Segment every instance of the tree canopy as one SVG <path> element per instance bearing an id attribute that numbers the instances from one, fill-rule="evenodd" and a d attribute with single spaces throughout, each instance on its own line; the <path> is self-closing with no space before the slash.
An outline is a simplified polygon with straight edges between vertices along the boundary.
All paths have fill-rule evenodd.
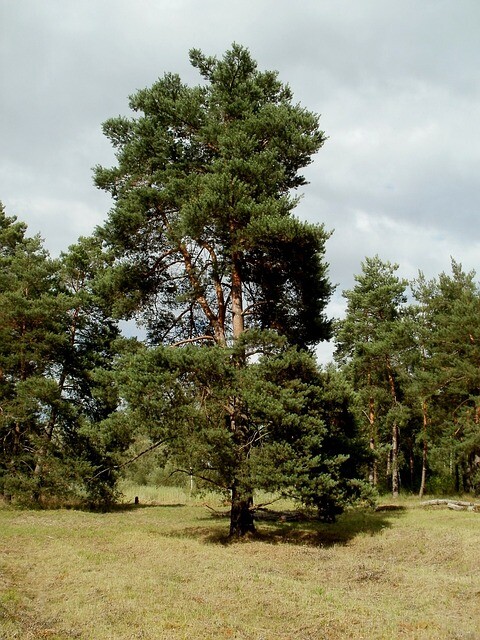
<path id="1" fill-rule="evenodd" d="M 111 169 L 96 167 L 95 183 L 113 196 L 114 206 L 100 234 L 118 252 L 118 287 L 124 291 L 123 312 L 140 314 L 152 343 L 167 344 L 184 340 L 212 341 L 224 345 L 248 328 L 273 328 L 304 349 L 330 336 L 330 324 L 323 312 L 331 292 L 323 256 L 327 234 L 322 227 L 301 222 L 291 214 L 298 200 L 291 192 L 306 183 L 299 171 L 310 163 L 313 155 L 325 142 L 317 116 L 294 102 L 290 88 L 279 81 L 275 72 L 260 72 L 247 49 L 234 44 L 220 61 L 192 49 L 189 60 L 199 71 L 204 82 L 194 87 L 186 86 L 177 75 L 167 74 L 150 88 L 139 91 L 130 98 L 130 106 L 138 115 L 132 119 L 118 117 L 104 123 L 104 131 L 116 150 L 118 164 Z"/>

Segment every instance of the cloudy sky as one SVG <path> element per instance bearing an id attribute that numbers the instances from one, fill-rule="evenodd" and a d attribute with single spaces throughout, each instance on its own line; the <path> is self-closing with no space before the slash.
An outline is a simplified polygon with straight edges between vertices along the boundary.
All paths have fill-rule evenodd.
<path id="1" fill-rule="evenodd" d="M 478 220 L 480 187 L 480 1 L 471 0 L 0 0 L 0 198 L 9 213 L 28 223 L 31 234 L 39 232 L 54 255 L 103 222 L 111 204 L 107 195 L 94 189 L 91 168 L 96 164 L 113 165 L 113 151 L 101 132 L 101 122 L 114 115 L 129 114 L 127 96 L 151 84 L 166 72 L 177 72 L 191 85 L 200 81 L 196 70 L 189 66 L 188 49 L 198 47 L 207 54 L 220 56 L 235 41 L 249 48 L 261 69 L 274 69 L 293 89 L 296 101 L 319 114 L 328 140 L 306 172 L 309 182 L 297 212 L 300 217 L 323 224 L 334 232 L 326 247 L 331 279 L 339 286 L 330 306 L 331 315 L 342 314 L 342 289 L 350 288 L 365 256 L 377 255 L 400 265 L 399 274 L 410 279 L 421 269 L 429 277 L 449 269 L 451 255 L 468 269 L 479 269 L 480 243 Z"/>

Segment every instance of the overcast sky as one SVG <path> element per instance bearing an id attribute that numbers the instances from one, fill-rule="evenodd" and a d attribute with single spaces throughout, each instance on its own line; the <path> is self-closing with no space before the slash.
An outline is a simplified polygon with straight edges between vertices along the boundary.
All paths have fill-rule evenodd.
<path id="1" fill-rule="evenodd" d="M 480 0 L 0 0 L 0 198 L 9 213 L 28 223 L 31 234 L 39 232 L 54 255 L 102 223 L 111 205 L 108 196 L 93 187 L 91 168 L 96 164 L 113 165 L 113 153 L 101 130 L 101 123 L 111 116 L 128 115 L 128 95 L 151 84 L 166 72 L 177 72 L 191 85 L 201 80 L 188 61 L 188 49 L 198 46 L 205 54 L 221 56 L 234 41 L 248 47 L 261 69 L 278 69 L 280 78 L 291 85 L 296 101 L 319 114 L 328 140 L 306 172 L 309 182 L 297 212 L 300 218 L 323 223 L 333 234 L 326 247 L 331 279 L 338 287 L 328 311 L 333 315 L 342 314 L 342 289 L 350 288 L 365 256 L 377 255 L 400 265 L 399 275 L 412 279 L 420 268 L 429 277 L 449 269 L 451 255 L 467 269 L 477 269 L 480 250 L 478 211 L 480 195 Z"/>

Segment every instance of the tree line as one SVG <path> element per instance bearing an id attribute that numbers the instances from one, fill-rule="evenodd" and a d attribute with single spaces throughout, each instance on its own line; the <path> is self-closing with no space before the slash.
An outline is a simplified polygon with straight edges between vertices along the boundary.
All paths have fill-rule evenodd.
<path id="1" fill-rule="evenodd" d="M 395 275 L 398 267 L 377 257 L 365 259 L 354 288 L 343 293 L 347 304 L 345 319 L 337 322 L 335 331 L 336 361 L 355 390 L 358 416 L 375 454 L 369 475 L 372 484 L 391 489 L 397 496 L 401 485 L 422 495 L 427 489 L 431 492 L 480 492 L 480 353 L 479 348 L 480 326 L 480 291 L 474 271 L 466 273 L 458 262 L 452 260 L 450 273 L 443 273 L 429 280 L 421 273 L 411 283 Z"/>
<path id="2" fill-rule="evenodd" d="M 134 117 L 109 119 L 102 128 L 116 150 L 117 163 L 113 168 L 95 167 L 95 185 L 111 194 L 113 205 L 105 223 L 54 260 L 47 254 L 39 237 L 28 237 L 26 225 L 0 209 L 0 435 L 2 439 L 0 486 L 5 497 L 42 504 L 70 501 L 95 506 L 110 505 L 116 498 L 116 482 L 132 461 L 131 446 L 145 442 L 145 453 L 157 450 L 180 473 L 194 474 L 199 482 L 227 493 L 231 502 L 231 535 L 254 531 L 253 494 L 259 488 L 277 491 L 313 508 L 321 519 L 331 521 L 349 505 L 372 500 L 373 488 L 424 490 L 476 490 L 478 470 L 477 350 L 478 290 L 473 277 L 453 262 L 453 273 L 428 282 L 421 276 L 412 285 L 413 302 L 406 303 L 406 282 L 396 277 L 396 266 L 368 258 L 353 290 L 345 293 L 348 308 L 344 320 L 333 322 L 324 315 L 332 290 L 324 257 L 327 234 L 322 225 L 307 224 L 294 216 L 297 188 L 307 184 L 300 172 L 326 141 L 317 115 L 294 103 L 292 91 L 272 72 L 260 72 L 247 49 L 235 44 L 220 60 L 192 49 L 189 60 L 202 76 L 202 84 L 190 88 L 172 73 L 129 98 Z M 335 339 L 337 365 L 319 368 L 313 354 L 318 341 Z M 145 330 L 145 340 L 122 337 L 120 319 L 134 319 Z"/>

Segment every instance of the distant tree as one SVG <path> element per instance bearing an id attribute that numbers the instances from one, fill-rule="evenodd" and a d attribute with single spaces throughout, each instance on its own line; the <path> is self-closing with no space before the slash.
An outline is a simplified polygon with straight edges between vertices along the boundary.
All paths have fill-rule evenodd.
<path id="1" fill-rule="evenodd" d="M 416 436 L 421 445 L 421 472 L 419 492 L 419 497 L 423 496 L 426 490 L 429 450 L 434 439 L 433 428 L 434 423 L 433 416 L 434 412 L 438 412 L 436 397 L 439 391 L 437 372 L 431 358 L 432 341 L 436 329 L 435 316 L 432 303 L 437 287 L 435 280 L 427 281 L 421 272 L 418 278 L 410 283 L 414 302 L 408 306 L 407 319 L 415 348 L 411 350 L 407 363 L 411 374 L 407 388 L 407 400 L 411 406 L 421 413 L 421 430 Z"/>
<path id="2" fill-rule="evenodd" d="M 1 399 L 0 426 L 3 447 L 2 466 L 2 482 L 4 493 L 11 494 L 27 478 L 33 484 L 33 474 L 35 463 L 35 454 L 40 436 L 41 423 L 45 424 L 56 393 L 56 384 L 52 377 L 46 378 L 45 373 L 54 371 L 66 316 L 58 294 L 59 288 L 56 265 L 43 248 L 41 239 L 37 236 L 33 238 L 26 237 L 26 224 L 17 221 L 15 217 L 7 217 L 3 205 L 0 210 L 0 395 Z"/>
<path id="3" fill-rule="evenodd" d="M 118 164 L 112 169 L 96 167 L 95 184 L 111 193 L 115 205 L 99 234 L 116 253 L 116 288 L 124 295 L 118 299 L 118 311 L 126 316 L 136 315 L 146 327 L 150 344 L 208 346 L 234 349 L 229 354 L 243 377 L 250 368 L 242 337 L 249 330 L 274 330 L 291 344 L 305 350 L 330 337 L 330 324 L 323 312 L 331 292 L 323 258 L 326 233 L 322 227 L 301 222 L 291 214 L 298 200 L 290 192 L 306 183 L 299 171 L 311 162 L 312 155 L 322 146 L 325 139 L 316 115 L 294 103 L 291 89 L 279 81 L 275 72 L 260 72 L 247 49 L 235 45 L 219 60 L 192 49 L 189 61 L 200 71 L 204 83 L 188 88 L 177 75 L 168 74 L 130 99 L 130 107 L 139 114 L 134 119 L 116 118 L 104 123 L 104 131 L 116 149 Z M 253 487 L 240 470 L 254 434 L 245 424 L 246 402 L 236 390 L 234 368 L 223 372 L 228 397 L 221 401 L 223 436 L 234 445 L 238 474 L 232 473 L 229 486 L 232 493 L 232 535 L 254 527 L 247 517 Z M 219 363 L 211 367 L 225 367 L 225 356 L 215 348 L 197 355 L 199 359 L 219 358 Z M 187 357 L 160 350 L 159 377 L 164 366 L 169 371 L 168 359 Z"/>
<path id="4" fill-rule="evenodd" d="M 82 240 L 59 260 L 51 260 L 38 236 L 28 238 L 26 224 L 6 215 L 3 206 L 0 211 L 0 431 L 2 446 L 0 461 L 0 483 L 2 492 L 19 500 L 41 502 L 71 498 L 100 502 L 111 494 L 113 483 L 106 475 L 94 479 L 98 463 L 105 467 L 108 450 L 114 453 L 115 446 L 100 444 L 107 436 L 100 424 L 116 407 L 116 399 L 111 392 L 111 385 L 99 371 L 110 368 L 115 354 L 114 342 L 118 335 L 118 329 L 109 319 L 106 304 L 93 284 L 103 259 L 98 240 Z"/>
<path id="5" fill-rule="evenodd" d="M 399 447 L 400 427 L 407 421 L 408 409 L 403 402 L 401 381 L 402 373 L 402 354 L 408 343 L 401 315 L 401 308 L 406 300 L 405 293 L 407 282 L 397 277 L 396 272 L 398 266 L 381 260 L 377 257 L 365 259 L 362 265 L 362 274 L 355 276 L 356 284 L 354 288 L 343 293 L 347 301 L 346 317 L 337 323 L 335 334 L 336 347 L 335 358 L 346 367 L 354 388 L 357 392 L 360 412 L 367 424 L 371 450 L 379 455 L 379 445 L 386 444 L 386 434 L 390 432 L 390 452 L 388 465 L 393 496 L 399 495 Z M 378 470 L 375 462 L 370 470 L 370 480 L 375 486 L 378 482 Z"/>
<path id="6" fill-rule="evenodd" d="M 480 492 L 480 323 L 480 293 L 474 272 L 465 273 L 460 264 L 452 260 L 452 275 L 443 273 L 437 278 L 427 281 L 421 273 L 412 286 L 415 302 L 412 307 L 416 322 L 416 332 L 418 351 L 417 363 L 413 370 L 413 379 L 422 400 L 424 429 L 423 434 L 423 471 L 420 492 L 425 491 L 428 446 L 432 447 L 437 461 L 437 474 L 451 475 L 452 461 L 456 470 L 455 489 Z"/>

